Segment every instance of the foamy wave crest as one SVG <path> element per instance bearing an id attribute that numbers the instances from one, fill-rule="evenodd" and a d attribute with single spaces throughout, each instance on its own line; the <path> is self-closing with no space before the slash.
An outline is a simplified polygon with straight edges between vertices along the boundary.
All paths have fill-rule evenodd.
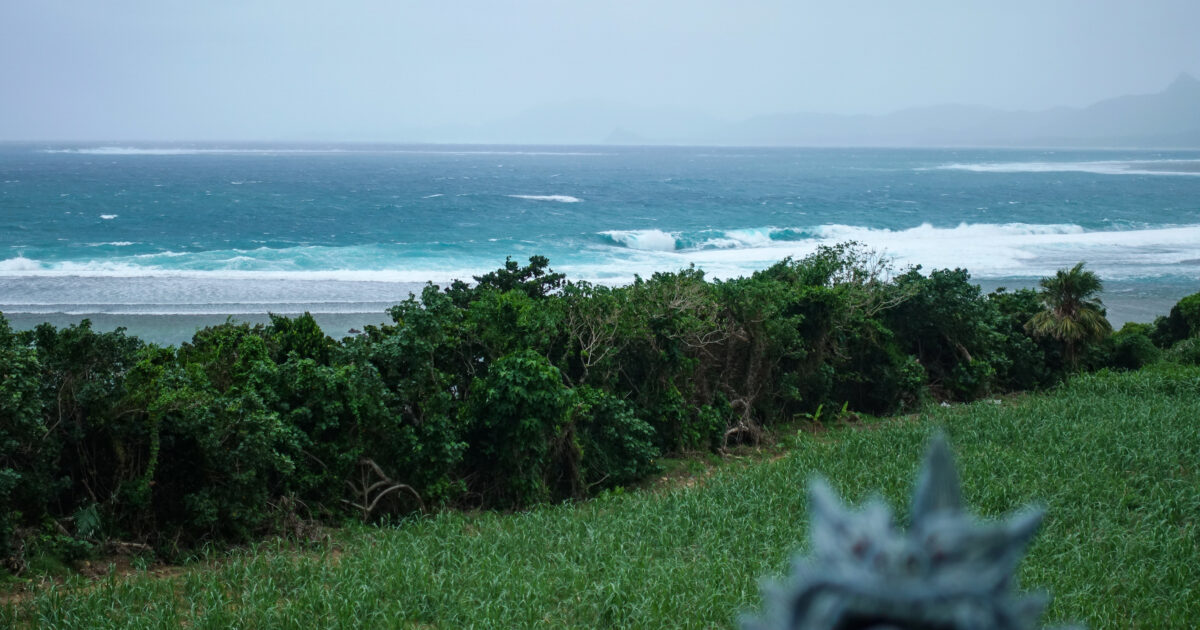
<path id="1" fill-rule="evenodd" d="M 719 279 L 744 275 L 771 265 L 786 257 L 803 258 L 822 246 L 853 240 L 892 259 L 898 266 L 921 265 L 927 269 L 963 267 L 977 277 L 1041 277 L 1084 260 L 1103 277 L 1116 279 L 1162 275 L 1200 277 L 1200 266 L 1188 262 L 1200 259 L 1200 225 L 1142 229 L 1089 231 L 1075 224 L 963 224 L 953 227 L 936 227 L 927 223 L 906 229 L 894 230 L 834 224 L 805 228 L 766 228 L 688 233 L 653 230 L 609 231 L 602 234 L 596 251 L 607 251 L 606 262 L 574 271 L 582 278 L 616 282 L 632 276 L 694 263 Z M 728 238 L 731 233 L 741 233 L 742 239 Z M 558 265 L 566 272 L 569 265 Z"/>
<path id="2" fill-rule="evenodd" d="M 694 264 L 720 279 L 749 274 L 788 257 L 803 258 L 821 246 L 854 240 L 893 259 L 899 267 L 920 264 L 927 269 L 964 267 L 977 277 L 1041 277 L 1084 260 L 1104 278 L 1172 276 L 1200 279 L 1200 225 L 1091 231 L 1074 224 L 961 224 L 950 228 L 926 224 L 898 230 L 831 224 L 805 228 L 754 228 L 684 232 L 656 230 L 612 230 L 590 237 L 589 241 L 555 242 L 511 241 L 501 249 L 474 250 L 472 244 L 326 246 L 103 255 L 106 250 L 89 248 L 94 255 L 67 260 L 42 260 L 24 253 L 0 261 L 0 278 L 172 278 L 252 280 L 259 279 L 402 282 L 444 282 L 455 278 L 464 279 L 494 269 L 500 256 L 509 252 L 521 257 L 537 253 L 549 256 L 557 270 L 569 273 L 573 279 L 615 281 Z M 27 287 L 14 293 L 29 299 Z"/>
<path id="3" fill-rule="evenodd" d="M 217 154 L 323 154 L 356 153 L 479 156 L 606 156 L 612 153 L 581 151 L 545 151 L 442 149 L 412 149 L 377 147 L 378 146 L 315 148 L 263 148 L 187 147 L 148 147 L 102 146 L 93 147 L 42 149 L 41 153 L 115 156 L 128 155 L 154 155 L 161 156 Z"/>
<path id="4" fill-rule="evenodd" d="M 345 153 L 346 149 L 300 149 L 278 148 L 197 148 L 175 147 L 127 147 L 108 146 L 104 147 L 69 148 L 63 149 L 43 149 L 43 153 L 119 156 L 151 155 L 156 156 L 219 154 L 251 154 L 255 155 L 270 154 L 310 154 Z"/>
<path id="5" fill-rule="evenodd" d="M 118 218 L 119 215 L 115 214 L 102 214 L 98 217 L 103 220 L 110 220 Z"/>
<path id="6" fill-rule="evenodd" d="M 582 199 L 567 195 L 507 195 L 508 197 L 520 199 L 539 201 L 549 201 L 565 203 L 577 203 L 582 201 Z"/>
<path id="7" fill-rule="evenodd" d="M 641 230 L 611 230 L 598 233 L 607 243 L 638 250 L 665 251 L 683 251 L 764 247 L 778 241 L 792 241 L 815 236 L 813 232 L 799 228 L 758 227 L 740 229 L 667 232 L 655 229 Z"/>
<path id="8" fill-rule="evenodd" d="M 962 223 L 952 228 L 936 227 L 927 222 L 918 226 L 902 230 L 895 230 L 836 224 L 828 224 L 800 232 L 812 234 L 814 238 L 829 241 L 859 240 L 864 242 L 883 241 L 895 238 L 906 239 L 951 240 L 983 240 L 993 238 L 1014 238 L 1035 237 L 1049 235 L 1069 235 L 1086 233 L 1083 227 L 1073 224 L 1030 224 L 1020 223 L 998 224 L 972 224 Z"/>
<path id="9" fill-rule="evenodd" d="M 10 259 L 0 261 L 0 276 L 26 277 L 91 278 L 167 278 L 221 280 L 239 280 L 338 281 L 348 282 L 421 283 L 429 281 L 443 283 L 455 279 L 469 278 L 496 267 L 495 263 L 481 264 L 475 268 L 450 269 L 437 264 L 423 265 L 418 268 L 291 270 L 271 269 L 255 269 L 248 265 L 241 269 L 233 268 L 205 270 L 195 269 L 179 269 L 97 261 L 70 262 L 17 261 Z"/>
<path id="10" fill-rule="evenodd" d="M 15 257 L 4 260 L 0 260 L 0 273 L 9 274 L 22 274 L 28 272 L 35 272 L 43 269 L 43 265 L 38 261 L 21 256 Z"/>
<path id="11" fill-rule="evenodd" d="M 610 153 L 575 151 L 531 151 L 509 150 L 467 150 L 445 149 L 396 149 L 394 150 L 383 150 L 379 152 L 391 153 L 433 155 L 457 155 L 470 156 L 474 155 L 491 156 L 603 156 L 614 155 Z"/>
<path id="12" fill-rule="evenodd" d="M 250 250 L 215 250 L 195 252 L 162 252 L 66 260 L 39 260 L 21 256 L 0 260 L 0 277 L 85 278 L 184 278 L 238 280 L 265 279 L 290 280 L 406 282 L 445 281 L 457 278 L 467 278 L 494 268 L 496 261 L 468 256 L 462 258 L 414 254 L 406 249 L 379 245 L 342 247 L 310 246 L 277 249 L 264 247 Z"/>
<path id="13" fill-rule="evenodd" d="M 936 170 L 958 170 L 985 173 L 1036 173 L 1079 172 L 1110 175 L 1200 175 L 1200 160 L 1111 160 L 1107 161 L 1057 162 L 1048 161 L 1032 162 L 955 163 L 938 166 Z"/>
<path id="14" fill-rule="evenodd" d="M 695 248 L 702 249 L 711 248 L 722 249 L 727 248 L 758 247 L 769 245 L 776 236 L 781 236 L 789 231 L 767 227 L 719 231 L 713 230 L 690 234 L 681 234 L 681 244 L 685 250 Z"/>
<path id="15" fill-rule="evenodd" d="M 675 251 L 678 247 L 678 242 L 676 236 L 660 230 L 612 230 L 599 233 L 615 244 L 637 250 L 660 251 Z"/>

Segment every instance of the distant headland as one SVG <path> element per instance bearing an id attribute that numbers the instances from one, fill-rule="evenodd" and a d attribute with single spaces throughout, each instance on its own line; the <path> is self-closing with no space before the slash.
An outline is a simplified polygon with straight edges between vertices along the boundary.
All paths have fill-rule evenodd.
<path id="1" fill-rule="evenodd" d="M 1152 94 L 1116 96 L 1085 107 L 1059 107 L 1036 111 L 1013 111 L 983 106 L 950 104 L 905 109 L 882 115 L 855 115 L 785 112 L 732 121 L 718 119 L 684 109 L 638 108 L 610 102 L 579 101 L 530 110 L 509 118 L 473 126 L 450 126 L 420 130 L 412 140 L 439 142 L 570 144 L 763 146 L 978 147 L 1144 148 L 1200 148 L 1200 80 L 1183 72 L 1162 91 Z"/>

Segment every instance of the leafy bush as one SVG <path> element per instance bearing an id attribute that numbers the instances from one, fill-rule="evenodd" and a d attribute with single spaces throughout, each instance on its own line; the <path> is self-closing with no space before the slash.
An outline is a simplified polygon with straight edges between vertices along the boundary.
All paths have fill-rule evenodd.
<path id="1" fill-rule="evenodd" d="M 1178 342 L 1165 353 L 1167 358 L 1179 364 L 1200 366 L 1200 336 L 1196 337 L 1191 337 Z"/>
<path id="2" fill-rule="evenodd" d="M 192 342 L 181 345 L 176 363 L 146 379 L 148 410 L 159 431 L 158 456 L 152 500 L 157 529 L 172 539 L 192 543 L 210 539 L 239 541 L 248 539 L 267 528 L 272 500 L 281 495 L 296 469 L 301 443 L 297 430 L 286 424 L 274 408 L 278 394 L 273 386 L 278 380 L 279 367 L 271 358 L 264 327 L 230 323 L 198 331 Z"/>
<path id="3" fill-rule="evenodd" d="M 325 335 L 311 314 L 305 313 L 299 317 L 293 318 L 272 314 L 270 315 L 271 325 L 265 333 L 273 346 L 272 359 L 281 364 L 292 354 L 302 359 L 311 359 L 322 365 L 328 365 L 336 344 L 331 338 Z"/>
<path id="4" fill-rule="evenodd" d="M 1174 305 L 1167 316 L 1157 318 L 1154 323 L 1154 330 L 1150 335 L 1153 341 L 1161 348 L 1170 348 L 1177 342 L 1190 337 L 1200 335 L 1200 292 L 1184 297 Z"/>
<path id="5" fill-rule="evenodd" d="M 999 350 L 1003 339 L 996 329 L 999 315 L 995 304 L 983 297 L 979 287 L 969 282 L 970 274 L 963 269 L 933 271 L 927 277 L 921 275 L 918 267 L 900 276 L 895 280 L 895 291 L 904 299 L 887 313 L 887 323 L 906 352 L 916 357 L 928 376 L 931 387 L 959 400 L 970 400 L 988 393 L 993 386 L 998 372 L 1007 372 L 1006 358 Z"/>
<path id="6" fill-rule="evenodd" d="M 41 411 L 39 395 L 40 371 L 35 352 L 23 346 L 12 332 L 7 320 L 0 313 L 0 560 L 9 565 L 19 564 L 14 531 L 26 514 L 35 518 L 46 510 L 48 497 L 55 492 L 56 478 L 54 444 L 43 444 L 42 437 L 46 435 L 46 426 Z"/>
<path id="7" fill-rule="evenodd" d="M 1139 369 L 1158 360 L 1161 352 L 1152 341 L 1148 334 L 1152 332 L 1151 325 L 1132 323 L 1126 324 L 1107 341 L 1108 365 L 1123 369 Z"/>
<path id="8" fill-rule="evenodd" d="M 581 453 L 582 481 L 585 486 L 579 494 L 625 485 L 641 480 L 657 469 L 653 462 L 660 454 L 653 444 L 653 429 L 644 421 L 637 417 L 629 403 L 604 391 L 587 386 L 574 389 L 570 419 Z"/>
<path id="9" fill-rule="evenodd" d="M 422 399 L 410 398 L 412 391 L 383 377 L 376 365 L 398 368 L 400 347 L 392 344 L 369 344 L 354 339 L 333 357 L 333 366 L 319 366 L 307 361 L 290 361 L 281 368 L 281 391 L 286 391 L 286 420 L 302 433 L 303 469 L 310 479 L 295 490 L 304 498 L 333 514 L 345 498 L 349 480 L 361 484 L 361 475 L 373 473 L 372 462 L 391 479 L 413 487 L 420 499 L 417 507 L 438 506 L 457 497 L 462 488 L 452 479 L 465 449 L 458 424 L 453 418 L 452 398 L 445 390 L 432 390 Z M 378 506 L 378 513 L 408 511 L 415 508 L 400 495 Z M 354 501 L 363 499 L 355 492 Z"/>
<path id="10" fill-rule="evenodd" d="M 1049 387 L 1060 381 L 1065 370 L 1064 348 L 1061 342 L 1047 336 L 1032 336 L 1027 330 L 1026 325 L 1043 307 L 1036 291 L 1029 289 L 1010 291 L 1001 288 L 988 295 L 988 301 L 994 305 L 997 311 L 995 329 L 998 334 L 997 352 L 1005 358 L 995 366 L 997 371 L 995 381 L 998 388 L 1008 391 L 1019 390 L 1030 390 Z"/>
<path id="11" fill-rule="evenodd" d="M 665 453 L 710 445 L 714 432 L 700 416 L 698 410 L 711 401 L 714 391 L 702 367 L 723 342 L 725 334 L 720 318 L 721 308 L 712 287 L 698 270 L 688 269 L 675 273 L 655 273 L 648 279 L 639 278 L 631 285 L 620 289 L 621 301 L 612 324 L 615 338 L 609 342 L 617 349 L 605 363 L 594 367 L 589 382 L 627 398 L 654 429 L 656 446 Z"/>
<path id="12" fill-rule="evenodd" d="M 40 483 L 39 491 L 60 517 L 64 529 L 75 521 L 63 518 L 98 505 L 101 525 L 93 531 L 80 531 L 77 526 L 69 533 L 83 537 L 97 536 L 103 532 L 122 533 L 121 522 L 125 516 L 121 499 L 129 486 L 141 479 L 150 436 L 146 416 L 127 395 L 126 379 L 141 359 L 144 346 L 140 340 L 125 335 L 123 329 L 97 334 L 86 319 L 78 325 L 58 329 L 46 323 L 19 336 L 36 351 L 40 370 L 42 413 L 45 431 L 38 441 L 25 446 L 43 450 L 54 466 L 53 475 L 66 483 Z"/>
<path id="13" fill-rule="evenodd" d="M 1197 300 L 1186 298 L 1156 327 L 1128 327 L 1104 345 L 1031 332 L 1030 321 L 1050 317 L 1042 303 L 1100 305 L 1093 297 L 1099 281 L 1079 267 L 1063 275 L 1062 300 L 1035 291 L 996 292 L 984 298 L 965 270 L 909 271 L 890 280 L 888 262 L 849 242 L 773 265 L 748 277 L 713 282 L 695 267 L 651 276 L 617 288 L 568 282 L 540 256 L 443 288 L 430 284 L 388 310 L 393 322 L 335 342 L 311 318 L 272 315 L 267 326 L 228 322 L 202 330 L 177 349 L 147 345 L 118 331 L 98 334 L 89 324 L 13 333 L 0 315 L 0 550 L 14 567 L 24 539 L 66 559 L 111 538 L 150 543 L 169 553 L 203 543 L 247 540 L 298 519 L 375 519 L 449 505 L 513 508 L 628 485 L 652 473 L 659 455 L 758 441 L 774 423 L 821 416 L 820 408 L 882 413 L 913 407 L 929 395 L 966 401 L 995 391 L 1052 386 L 1071 364 L 1141 366 L 1154 358 L 1149 340 L 1189 326 Z M 1178 361 L 1196 361 L 1196 345 L 1184 340 L 1169 352 Z"/>
<path id="14" fill-rule="evenodd" d="M 473 384 L 468 413 L 469 438 L 466 461 L 477 478 L 474 485 L 488 505 L 526 505 L 562 495 L 562 488 L 578 488 L 580 448 L 564 430 L 571 397 L 557 369 L 543 357 L 529 349 L 499 358 L 489 367 L 487 375 Z"/>
<path id="15" fill-rule="evenodd" d="M 927 380 L 926 370 L 917 358 L 903 353 L 895 339 L 895 335 L 880 322 L 868 321 L 842 341 L 844 356 L 833 361 L 831 366 L 832 390 L 829 402 L 835 405 L 844 404 L 850 409 L 877 414 L 915 407 L 924 396 Z"/>

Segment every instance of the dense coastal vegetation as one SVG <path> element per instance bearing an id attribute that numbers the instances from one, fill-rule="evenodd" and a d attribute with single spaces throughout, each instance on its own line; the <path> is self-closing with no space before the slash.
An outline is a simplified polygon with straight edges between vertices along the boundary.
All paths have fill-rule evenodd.
<path id="1" fill-rule="evenodd" d="M 145 549 L 165 558 L 179 558 L 204 545 L 247 542 L 275 533 L 295 533 L 314 523 L 374 522 L 451 507 L 512 509 L 588 496 L 637 483 L 654 473 L 663 455 L 756 444 L 776 428 L 804 419 L 817 424 L 920 409 L 930 401 L 970 401 L 1006 392 L 1047 389 L 1079 370 L 1140 368 L 1165 356 L 1178 364 L 1200 363 L 1200 294 L 1190 296 L 1153 324 L 1132 324 L 1111 335 L 1096 297 L 1100 283 L 1079 265 L 1043 282 L 1043 290 L 981 292 L 964 269 L 890 274 L 883 261 L 853 244 L 825 248 L 802 260 L 786 260 L 746 278 L 710 282 L 699 269 L 660 273 L 617 288 L 568 281 L 539 256 L 443 289 L 433 285 L 390 309 L 393 322 L 335 342 L 309 317 L 273 317 L 270 326 L 229 323 L 199 331 L 190 343 L 165 349 L 116 332 L 96 332 L 87 324 L 14 333 L 0 317 L 0 552 L 9 574 L 22 574 L 31 562 L 74 561 L 117 549 Z"/>
<path id="2" fill-rule="evenodd" d="M 804 545 L 810 527 L 803 491 L 805 480 L 819 472 L 844 496 L 858 504 L 875 492 L 893 504 L 905 506 L 917 463 L 932 430 L 945 430 L 957 454 L 966 502 L 986 519 L 994 519 L 1032 501 L 1045 506 L 1047 517 L 1020 570 L 1021 587 L 1052 592 L 1046 623 L 1081 622 L 1090 628 L 1188 628 L 1200 613 L 1194 576 L 1200 538 L 1196 462 L 1200 460 L 1200 369 L 1164 361 L 1140 370 L 1083 374 L 1053 391 L 945 407 L 934 405 L 901 421 L 863 419 L 864 430 L 850 426 L 780 438 L 787 453 L 782 458 L 772 443 L 760 457 L 748 451 L 641 492 L 607 492 L 590 501 L 545 505 L 517 513 L 447 510 L 389 527 L 351 525 L 333 531 L 333 540 L 305 545 L 277 538 L 228 554 L 213 554 L 179 569 L 153 567 L 132 576 L 119 572 L 98 580 L 75 576 L 60 584 L 46 583 L 0 601 L 0 628 L 366 628 L 561 627 L 732 628 L 739 613 L 759 610 L 761 577 L 786 573 L 790 552 Z"/>

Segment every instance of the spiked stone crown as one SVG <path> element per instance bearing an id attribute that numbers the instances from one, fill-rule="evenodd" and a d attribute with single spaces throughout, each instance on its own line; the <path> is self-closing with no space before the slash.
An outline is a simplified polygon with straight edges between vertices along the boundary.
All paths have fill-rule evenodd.
<path id="1" fill-rule="evenodd" d="M 743 621 L 744 630 L 827 630 L 882 629 L 1011 630 L 1035 628 L 1047 601 L 1046 596 L 1015 593 L 1015 570 L 1041 521 L 1043 510 L 1027 509 L 997 523 L 982 523 L 964 510 L 957 471 L 947 441 L 939 434 L 931 443 L 914 493 L 911 527 L 905 532 L 896 528 L 888 505 L 874 499 L 859 513 L 848 510 L 825 481 L 815 480 L 810 486 L 811 556 L 795 559 L 788 581 L 765 589 L 766 618 Z"/>

